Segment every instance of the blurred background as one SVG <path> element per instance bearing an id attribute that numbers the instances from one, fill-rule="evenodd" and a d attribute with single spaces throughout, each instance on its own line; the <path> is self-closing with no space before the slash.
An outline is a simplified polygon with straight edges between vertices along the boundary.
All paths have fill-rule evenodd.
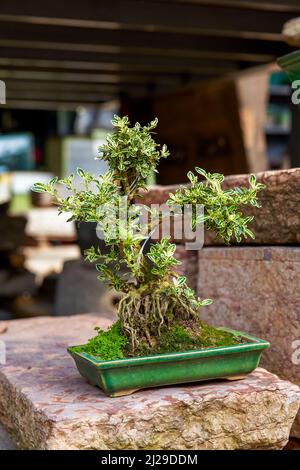
<path id="1" fill-rule="evenodd" d="M 300 9 L 299 0 L 185 0 L 140 0 L 32 1 L 11 0 L 0 5 L 0 79 L 6 84 L 6 102 L 0 108 L 0 320 L 39 315 L 56 315 L 100 311 L 113 312 L 116 299 L 106 294 L 97 280 L 94 270 L 82 263 L 81 254 L 94 236 L 94 227 L 65 222 L 68 217 L 58 216 L 52 201 L 43 195 L 32 193 L 30 188 L 35 181 L 46 181 L 55 175 L 62 177 L 72 173 L 77 166 L 98 174 L 105 172 L 106 166 L 95 160 L 97 148 L 111 129 L 111 119 L 114 114 L 128 115 L 131 121 L 145 124 L 156 116 L 160 119 L 156 139 L 168 145 L 172 157 L 161 163 L 155 184 L 166 185 L 186 182 L 186 172 L 195 166 L 228 174 L 275 170 L 300 166 L 300 112 L 291 102 L 291 89 L 287 76 L 276 66 L 276 58 L 297 49 Z"/>

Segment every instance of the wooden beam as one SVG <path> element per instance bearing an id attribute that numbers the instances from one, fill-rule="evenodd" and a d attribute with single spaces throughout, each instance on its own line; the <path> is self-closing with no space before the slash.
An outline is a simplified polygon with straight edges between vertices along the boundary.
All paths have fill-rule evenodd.
<path id="1" fill-rule="evenodd" d="M 56 78 L 49 80 L 40 80 L 39 78 L 31 79 L 28 77 L 24 78 L 23 74 L 14 74 L 12 78 L 5 78 L 6 90 L 7 93 L 11 93 L 12 97 L 14 92 L 41 92 L 50 93 L 54 92 L 63 93 L 73 93 L 79 97 L 90 94 L 99 95 L 110 96 L 115 98 L 125 94 L 133 97 L 154 96 L 152 94 L 165 93 L 172 89 L 178 88 L 179 84 L 177 84 L 171 87 L 170 84 L 164 85 L 160 84 L 156 85 L 152 83 L 113 83 L 111 84 L 103 83 L 70 82 L 57 80 Z"/>
<path id="2" fill-rule="evenodd" d="M 44 101 L 44 100 L 57 102 L 58 101 L 76 102 L 93 103 L 108 101 L 114 99 L 117 94 L 104 94 L 100 92 L 89 93 L 83 92 L 79 93 L 75 91 L 53 90 L 17 90 L 9 87 L 6 94 L 6 98 L 8 102 L 11 100 L 23 100 Z"/>
<path id="3" fill-rule="evenodd" d="M 247 10 L 250 9 L 258 11 L 267 11 L 288 12 L 295 13 L 300 12 L 300 6 L 298 0 L 161 0 L 162 2 L 169 3 L 183 3 L 188 4 L 209 5 L 217 7 L 220 6 L 230 8 L 238 8 Z"/>
<path id="4" fill-rule="evenodd" d="M 43 26 L 57 26 L 67 28 L 94 29 L 100 31 L 106 30 L 115 32 L 122 31 L 122 32 L 129 31 L 156 34 L 162 33 L 200 36 L 212 35 L 222 37 L 233 37 L 231 38 L 246 37 L 249 39 L 259 39 L 267 41 L 274 41 L 281 40 L 281 32 L 241 31 L 234 30 L 192 27 L 188 28 L 184 26 L 174 26 L 164 25 L 119 23 L 98 21 L 63 18 L 65 19 L 56 18 L 34 17 L 0 14 L 0 23 L 7 23 L 25 24 Z"/>
<path id="5" fill-rule="evenodd" d="M 160 85 L 154 88 L 153 84 L 126 84 L 122 83 L 118 84 L 94 83 L 66 82 L 54 80 L 49 81 L 29 80 L 31 79 L 26 80 L 13 78 L 15 79 L 5 79 L 6 91 L 12 90 L 21 91 L 33 91 L 37 90 L 66 92 L 70 91 L 75 92 L 78 94 L 93 93 L 118 96 L 125 93 L 131 96 L 139 96 L 152 95 L 156 93 L 166 92 L 170 89 L 170 85 Z"/>
<path id="6" fill-rule="evenodd" d="M 7 100 L 7 103 L 4 105 L 0 105 L 0 108 L 11 109 L 26 109 L 33 110 L 37 109 L 44 110 L 55 110 L 64 109 L 75 110 L 81 106 L 85 106 L 96 109 L 100 107 L 101 104 L 89 103 L 78 101 L 71 102 L 69 101 L 58 101 L 36 100 L 29 99 L 31 100 Z"/>
<path id="7" fill-rule="evenodd" d="M 107 30 L 87 29 L 83 35 L 81 29 L 74 27 L 67 28 L 59 26 L 37 25 L 18 23 L 1 23 L 0 36 L 1 41 L 12 41 L 16 39 L 25 43 L 29 42 L 70 44 L 78 46 L 79 37 L 81 48 L 76 47 L 77 50 L 83 50 L 82 47 L 89 47 L 91 51 L 119 53 L 128 53 L 158 55 L 174 55 L 180 57 L 183 53 L 187 57 L 195 57 L 195 53 L 199 54 L 203 53 L 227 53 L 235 57 L 236 54 L 250 56 L 256 61 L 255 57 L 267 55 L 275 57 L 289 52 L 290 48 L 285 43 L 280 33 L 276 40 L 249 39 L 246 32 L 238 39 L 230 37 L 221 37 L 213 33 L 206 34 L 202 36 L 179 34 L 152 33 L 140 31 Z"/>
<path id="8" fill-rule="evenodd" d="M 29 0 L 22 2 L 18 0 L 3 3 L 0 14 L 18 16 L 22 22 L 31 22 L 37 24 L 48 24 L 64 26 L 73 26 L 92 27 L 100 29 L 123 29 L 157 31 L 170 32 L 171 27 L 174 33 L 176 28 L 180 28 L 180 31 L 193 31 L 193 35 L 198 31 L 213 31 L 237 33 L 244 31 L 255 33 L 280 33 L 282 24 L 299 13 L 299 4 L 292 0 L 288 2 L 283 0 L 272 2 L 278 7 L 270 8 L 270 1 L 263 0 L 259 2 L 254 0 L 246 2 L 242 1 L 174 1 L 170 2 L 158 0 L 147 1 L 129 0 L 111 0 L 107 2 L 95 0 L 87 0 L 83 2 L 75 2 L 71 0 L 65 0 L 61 2 L 52 2 Z M 260 2 L 265 7 L 259 6 Z M 246 10 L 246 14 L 241 14 Z"/>
<path id="9" fill-rule="evenodd" d="M 177 65 L 142 64 L 137 63 L 123 64 L 119 64 L 115 62 L 100 62 L 73 60 L 57 60 L 39 59 L 15 58 L 0 57 L 0 67 L 12 69 L 51 70 L 57 70 L 88 71 L 93 73 L 97 71 L 114 73 L 124 75 L 135 72 L 139 73 L 164 74 L 180 74 L 184 72 L 188 72 L 197 75 L 219 75 L 228 73 L 233 71 L 235 67 L 229 67 L 214 65 L 208 65 L 184 67 Z"/>
<path id="10" fill-rule="evenodd" d="M 53 81 L 26 80 L 18 79 L 6 79 L 5 81 L 7 92 L 9 89 L 14 90 L 23 90 L 32 91 L 36 90 L 57 91 L 73 91 L 77 93 L 96 93 L 117 94 L 121 92 L 125 89 L 122 84 L 112 84 L 78 83 L 74 82 L 70 83 L 66 82 Z M 146 87 L 142 84 L 127 84 L 126 89 L 128 91 L 142 88 L 143 89 Z"/>
<path id="11" fill-rule="evenodd" d="M 266 54 L 258 52 L 256 53 L 246 53 L 219 51 L 196 50 L 174 49 L 170 48 L 166 49 L 149 47 L 145 48 L 137 47 L 124 47 L 108 45 L 76 43 L 67 43 L 39 41 L 19 40 L 2 38 L 0 41 L 0 47 L 6 48 L 10 47 L 22 49 L 32 49 L 66 51 L 64 52 L 75 51 L 101 53 L 111 54 L 111 55 L 124 53 L 125 54 L 140 55 L 156 57 L 167 57 L 191 59 L 206 59 L 238 61 L 243 61 L 249 63 L 264 63 L 274 61 L 274 54 Z"/>
<path id="12" fill-rule="evenodd" d="M 10 70 L 2 67 L 0 67 L 0 79 L 4 80 L 9 79 L 30 80 L 47 81 L 78 82 L 82 83 L 113 84 L 141 84 L 143 85 L 157 81 L 159 79 L 160 84 L 171 85 L 180 85 L 180 77 L 157 77 L 133 74 L 131 75 L 127 74 L 123 77 L 119 74 L 112 74 L 108 73 L 104 74 L 96 73 L 91 73 L 55 71 L 19 70 L 14 69 Z"/>
<path id="13" fill-rule="evenodd" d="M 124 69 L 134 67 L 138 67 L 148 69 L 163 69 L 168 68 L 171 70 L 189 71 L 189 69 L 220 67 L 226 69 L 236 69 L 242 62 L 234 60 L 224 59 L 219 58 L 217 62 L 210 57 L 194 58 L 187 57 L 157 56 L 126 54 L 122 51 L 114 54 L 103 52 L 70 50 L 66 51 L 52 48 L 48 49 L 44 48 L 26 48 L 5 47 L 0 45 L 0 56 L 4 58 L 20 58 L 38 60 L 47 60 L 72 61 L 76 62 L 81 61 L 85 63 L 91 62 L 96 63 L 112 64 L 113 67 L 117 66 Z"/>

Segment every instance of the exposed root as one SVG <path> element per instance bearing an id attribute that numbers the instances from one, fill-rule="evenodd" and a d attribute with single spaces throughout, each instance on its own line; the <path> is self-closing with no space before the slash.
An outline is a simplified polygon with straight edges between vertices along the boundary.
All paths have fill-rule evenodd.
<path id="1" fill-rule="evenodd" d="M 129 339 L 132 352 L 136 351 L 142 341 L 146 341 L 151 349 L 155 341 L 155 337 L 160 336 L 164 325 L 169 327 L 173 323 L 179 320 L 199 320 L 199 316 L 197 311 L 193 310 L 189 304 L 179 297 L 172 297 L 165 295 L 163 291 L 159 290 L 155 290 L 151 293 L 140 292 L 137 290 L 127 294 L 120 300 L 118 308 L 118 316 L 121 323 L 122 331 Z"/>

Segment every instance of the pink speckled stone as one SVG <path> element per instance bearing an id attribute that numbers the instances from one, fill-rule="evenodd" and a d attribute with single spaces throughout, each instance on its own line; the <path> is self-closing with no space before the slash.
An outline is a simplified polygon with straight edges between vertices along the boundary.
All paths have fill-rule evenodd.
<path id="1" fill-rule="evenodd" d="M 261 204 L 261 208 L 247 207 L 243 208 L 243 214 L 254 216 L 251 228 L 256 236 L 255 240 L 249 238 L 242 242 L 246 244 L 300 244 L 300 219 L 299 215 L 300 195 L 300 168 L 293 169 L 261 172 L 257 174 L 257 180 L 267 187 L 259 193 L 259 200 Z M 139 198 L 138 202 L 146 205 L 153 204 L 163 204 L 168 198 L 170 192 L 175 192 L 178 186 L 152 186 L 149 192 L 143 194 L 143 198 Z M 248 180 L 249 174 L 226 176 L 222 185 L 224 189 L 233 188 L 237 186 L 249 186 Z M 208 231 L 205 235 L 205 245 L 211 245 L 222 244 L 222 240 L 216 240 L 215 236 Z"/>
<path id="2" fill-rule="evenodd" d="M 0 337 L 7 344 L 7 363 L 0 368 L 0 420 L 11 433 L 19 447 L 29 449 L 251 449 L 281 449 L 288 440 L 290 429 L 300 404 L 299 388 L 259 368 L 244 380 L 232 382 L 221 381 L 140 391 L 130 396 L 112 399 L 107 397 L 98 389 L 87 384 L 77 371 L 72 359 L 66 352 L 66 346 L 86 341 L 91 334 L 94 326 L 108 327 L 110 321 L 91 314 L 71 317 L 52 318 L 48 317 L 6 322 L 7 330 Z"/>
<path id="3" fill-rule="evenodd" d="M 213 304 L 203 309 L 201 313 L 203 319 L 217 326 L 227 326 L 241 331 L 245 331 L 267 340 L 271 343 L 271 348 L 264 352 L 261 364 L 272 372 L 278 374 L 281 378 L 289 380 L 300 386 L 300 366 L 293 358 L 296 354 L 295 342 L 300 340 L 300 247 L 260 246 L 262 247 L 208 247 L 198 252 L 199 259 L 198 295 L 208 297 L 214 300 Z M 293 435 L 300 437 L 300 412 L 293 427 Z"/>

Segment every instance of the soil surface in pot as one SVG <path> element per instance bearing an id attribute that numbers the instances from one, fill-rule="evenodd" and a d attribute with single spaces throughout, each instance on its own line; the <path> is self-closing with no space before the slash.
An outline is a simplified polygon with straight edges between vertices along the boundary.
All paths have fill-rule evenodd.
<path id="1" fill-rule="evenodd" d="M 212 327 L 199 320 L 198 323 L 186 321 L 181 321 L 177 323 L 173 323 L 171 328 L 165 326 L 162 330 L 160 335 L 154 339 L 152 346 L 145 340 L 140 343 L 138 349 L 134 354 L 130 351 L 128 340 L 122 333 L 119 320 L 116 322 L 106 331 L 96 328 L 97 335 L 90 339 L 85 345 L 75 346 L 69 349 L 75 352 L 84 352 L 97 357 L 103 360 L 112 360 L 135 356 L 147 356 L 155 354 L 159 354 L 203 349 L 213 347 L 230 346 L 245 343 L 246 340 L 229 332 Z"/>

